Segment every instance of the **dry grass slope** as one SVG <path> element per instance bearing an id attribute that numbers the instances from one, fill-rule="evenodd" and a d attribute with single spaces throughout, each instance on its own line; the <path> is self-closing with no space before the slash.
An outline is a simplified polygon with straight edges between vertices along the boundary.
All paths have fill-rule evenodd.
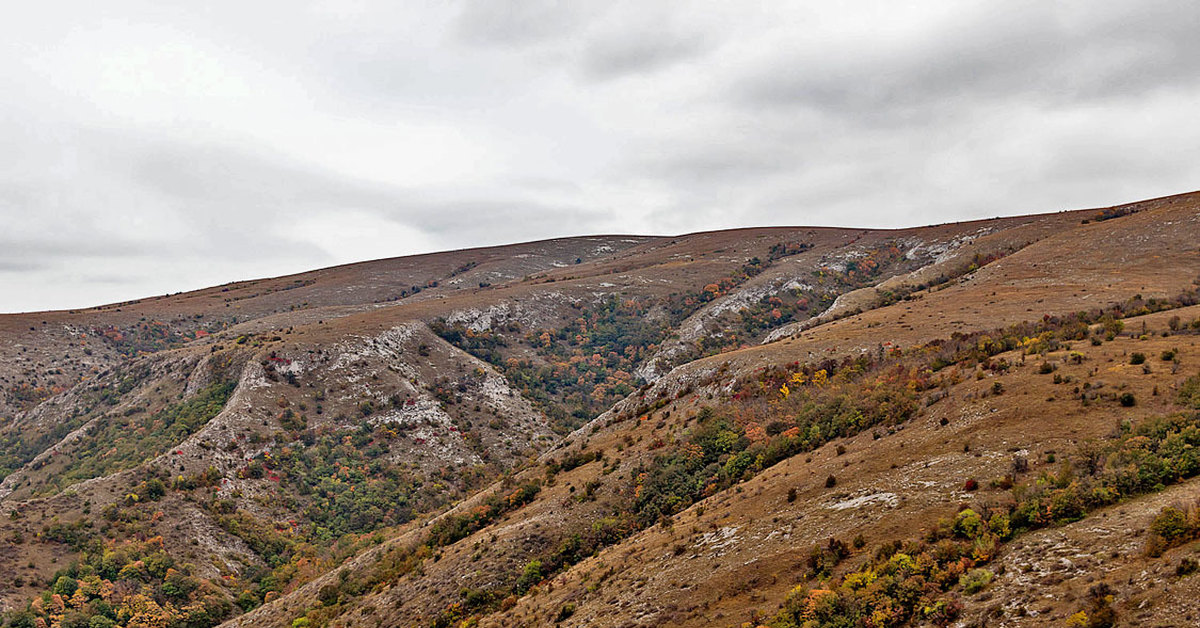
<path id="1" fill-rule="evenodd" d="M 923 371 L 931 343 L 1121 304 L 1171 298 L 1195 289 L 1200 270 L 1200 195 L 1192 193 L 1128 206 L 891 231 L 797 228 L 750 229 L 666 237 L 610 236 L 568 239 L 365 263 L 80 311 L 0 316 L 0 423 L 5 469 L 0 567 L 21 579 L 0 587 L 0 600 L 18 610 L 80 552 L 62 537 L 71 525 L 111 538 L 161 539 L 166 552 L 226 595 L 228 626 L 457 625 L 466 619 L 482 626 L 736 626 L 769 622 L 797 585 L 821 589 L 861 566 L 880 543 L 915 539 L 962 508 L 1007 499 L 1003 481 L 1017 457 L 1030 465 L 1016 479 L 1052 474 L 1088 443 L 1179 409 L 1175 392 L 1200 366 L 1200 336 L 1187 329 L 1200 307 L 1124 312 L 1123 330 L 1105 341 L 1101 320 L 1083 341 L 991 351 L 985 363 Z M 1198 617 L 1196 579 L 1175 573 L 1195 544 L 1146 555 L 1145 533 L 1162 506 L 1197 498 L 1194 479 L 1007 541 L 987 567 L 996 575 L 980 593 L 951 592 L 962 602 L 961 623 L 984 625 L 1061 625 L 1088 605 L 1088 589 L 1103 580 L 1122 622 L 1178 626 Z M 873 400 L 885 389 L 852 378 L 855 363 L 898 384 L 883 416 L 794 441 L 813 444 L 758 462 L 737 458 L 740 450 L 759 452 L 808 412 L 798 403 L 824 367 L 830 382 L 814 404 L 839 391 Z M 712 409 L 730 434 L 703 485 L 649 515 L 641 490 L 707 426 Z M 644 378 L 628 397 L 564 438 L 553 433 L 581 378 L 601 371 L 611 386 Z M 606 325 L 660 336 L 633 359 L 592 354 Z M 191 426 L 182 407 L 222 382 L 230 382 L 229 400 Z M 812 578 L 809 554 L 832 537 L 847 542 L 850 555 Z M 778 369 L 803 372 L 792 401 L 775 386 L 746 393 Z M 489 343 L 448 342 L 430 329 L 449 324 Z M 162 477 L 169 489 L 154 501 L 128 496 Z M 602 309 L 614 294 L 636 317 Z"/>

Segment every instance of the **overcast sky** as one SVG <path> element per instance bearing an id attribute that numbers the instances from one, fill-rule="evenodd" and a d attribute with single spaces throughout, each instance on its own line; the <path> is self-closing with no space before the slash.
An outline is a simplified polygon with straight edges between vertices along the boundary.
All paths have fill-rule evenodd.
<path id="1" fill-rule="evenodd" d="M 1113 204 L 1200 188 L 1200 2 L 1174 2 L 728 2 L 706 3 L 541 1 L 124 2 L 28 2 L 9 5 L 0 21 L 0 311 L 79 307 L 379 257 L 587 233 L 673 233 L 751 225 L 843 225 L 893 227 Z"/>

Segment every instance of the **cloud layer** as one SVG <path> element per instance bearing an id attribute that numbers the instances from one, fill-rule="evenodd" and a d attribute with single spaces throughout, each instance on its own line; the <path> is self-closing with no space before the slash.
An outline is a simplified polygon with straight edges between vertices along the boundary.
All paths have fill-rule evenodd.
<path id="1" fill-rule="evenodd" d="M 669 233 L 761 224 L 825 224 L 888 227 L 1101 205 L 1200 188 L 1200 120 L 1199 4 L 1187 2 L 777 3 L 538 2 L 215 2 L 176 6 L 150 1 L 20 7 L 0 24 L 0 260 L 0 311 L 76 307 L 370 258 L 593 232 Z"/>

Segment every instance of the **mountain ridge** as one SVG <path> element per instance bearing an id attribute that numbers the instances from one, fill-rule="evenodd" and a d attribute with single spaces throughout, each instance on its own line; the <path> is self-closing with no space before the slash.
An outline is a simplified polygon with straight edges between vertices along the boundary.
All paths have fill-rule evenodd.
<path id="1" fill-rule="evenodd" d="M 703 625 L 768 620 L 791 588 L 794 561 L 865 512 L 879 542 L 972 498 L 936 475 L 937 490 L 866 490 L 870 484 L 897 481 L 883 461 L 947 460 L 957 485 L 1014 446 L 1065 451 L 1077 446 L 1069 431 L 1105 438 L 1089 415 L 1147 421 L 1175 407 L 1156 392 L 1181 386 L 1179 366 L 1119 375 L 1140 402 L 1132 411 L 1111 399 L 1065 418 L 1064 434 L 1031 441 L 1023 427 L 1048 405 L 1017 393 L 988 394 L 993 383 L 1062 396 L 1024 357 L 1030 354 L 1079 380 L 1096 380 L 1063 349 L 997 353 L 1011 366 L 901 397 L 917 405 L 862 431 L 844 434 L 740 477 L 701 500 L 661 507 L 666 522 L 621 518 L 639 503 L 637 469 L 652 476 L 663 457 L 692 441 L 715 411 L 752 448 L 778 437 L 768 429 L 780 391 L 737 392 L 761 374 L 802 367 L 805 391 L 823 363 L 830 378 L 855 359 L 915 361 L 955 338 L 1110 308 L 1167 336 L 1117 334 L 1085 351 L 1089 365 L 1138 349 L 1150 357 L 1173 350 L 1185 366 L 1198 358 L 1186 323 L 1200 315 L 1187 301 L 1200 274 L 1198 193 L 1104 208 L 892 230 L 769 227 L 669 236 L 580 237 L 366 262 L 82 311 L 0 315 L 4 507 L 17 514 L 0 525 L 9 542 L 0 559 L 23 583 L 1 592 L 9 611 L 53 619 L 51 612 L 19 606 L 68 562 L 118 543 L 156 542 L 195 585 L 186 601 L 231 624 L 420 625 L 476 621 L 484 625 Z M 799 509 L 832 524 L 807 532 L 792 525 L 779 548 L 761 540 L 782 529 L 771 521 Z M 686 566 L 694 547 L 716 547 L 751 563 L 696 571 Z M 631 570 L 603 578 L 654 592 L 639 601 L 585 584 L 619 563 Z M 186 604 L 155 587 L 144 599 L 181 622 Z M 373 569 L 396 565 L 369 586 L 335 568 L 344 560 Z M 837 478 L 851 493 L 817 482 L 842 463 L 862 466 L 861 479 Z M 998 425 L 967 431 L 985 398 L 1003 418 Z M 940 443 L 943 429 L 969 441 L 970 451 Z M 1013 607 L 1003 617 L 1014 625 L 1041 621 Z M 959 613 L 992 613 L 964 595 Z M 756 584 L 732 592 L 714 583 L 727 578 Z M 800 500 L 787 491 L 791 474 L 804 478 Z M 92 613 L 95 597 L 57 615 Z M 204 393 L 221 402 L 216 413 L 196 405 Z M 836 384 L 853 397 L 863 384 L 839 378 Z M 575 534 L 583 556 L 561 554 Z M 650 552 L 652 573 L 629 560 Z M 1184 608 L 1178 592 L 1161 606 Z M 1045 614 L 1063 619 L 1066 601 Z M 1135 595 L 1118 592 L 1125 613 Z M 776 495 L 761 504 L 742 495 Z"/>

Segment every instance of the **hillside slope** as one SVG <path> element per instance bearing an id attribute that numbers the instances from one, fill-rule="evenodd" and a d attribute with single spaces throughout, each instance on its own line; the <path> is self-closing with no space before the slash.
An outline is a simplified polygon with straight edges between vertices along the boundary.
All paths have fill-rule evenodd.
<path id="1" fill-rule="evenodd" d="M 1015 455 L 1032 462 L 1030 474 L 1087 439 L 1103 439 L 1122 419 L 1136 423 L 1178 410 L 1172 392 L 1183 380 L 1197 348 L 1187 326 L 1200 312 L 1177 300 L 1171 312 L 1131 316 L 1147 308 L 1135 299 L 1168 298 L 1194 290 L 1200 262 L 1192 235 L 1200 231 L 1193 196 L 1144 205 L 1138 213 L 1096 223 L 1076 214 L 1021 223 L 1000 246 L 1008 255 L 931 289 L 914 290 L 903 300 L 816 326 L 787 339 L 697 360 L 674 369 L 571 436 L 534 466 L 491 490 L 537 481 L 544 483 L 534 500 L 445 547 L 430 538 L 429 527 L 408 530 L 347 565 L 345 577 L 334 572 L 234 622 L 285 624 L 305 614 L 316 623 L 420 625 L 478 615 L 483 625 L 541 625 L 561 619 L 562 625 L 733 625 L 773 614 L 795 583 L 804 579 L 809 551 L 829 538 L 864 537 L 867 544 L 905 538 L 987 493 L 964 493 L 963 482 L 1005 476 Z M 912 400 L 881 413 L 878 425 L 740 477 L 690 506 L 686 488 L 670 510 L 646 519 L 622 518 L 622 512 L 646 513 L 638 492 L 675 449 L 695 438 L 700 420 L 714 408 L 747 437 L 781 419 L 779 401 L 746 395 L 745 385 L 764 369 L 831 364 L 846 356 L 896 354 L 907 372 L 922 372 L 905 350 L 920 358 L 927 343 L 1114 304 L 1124 304 L 1125 325 L 1135 331 L 1092 348 L 1055 346 L 1053 350 L 999 352 L 988 359 L 1013 366 L 1001 369 L 959 366 Z M 1080 604 L 1047 604 L 1018 595 L 1000 611 L 971 599 L 964 614 L 998 613 L 1009 622 L 1061 621 Z M 1094 577 L 1095 564 L 1052 577 L 1068 600 L 1085 598 L 1080 582 Z M 1127 364 L 1133 349 L 1151 356 L 1174 350 L 1173 362 L 1142 372 Z M 1125 548 L 1113 570 L 1144 568 L 1142 553 Z M 437 559 L 410 572 L 398 557 L 420 555 L 424 546 Z M 1144 529 L 1157 510 L 1134 499 L 1134 525 Z M 1131 393 L 1140 403 L 1128 409 L 1108 389 Z M 1087 392 L 1107 401 L 1080 404 L 1080 381 Z M 1167 319 L 1178 316 L 1184 331 L 1169 332 Z M 1189 597 L 1179 594 L 1164 602 L 1188 607 Z M 530 590 L 527 576 L 535 563 L 539 583 Z M 376 572 L 385 576 L 358 582 L 353 575 Z M 836 384 L 851 395 L 855 382 Z M 1043 375 L 1043 361 L 1056 375 Z"/>
<path id="2" fill-rule="evenodd" d="M 2 503 L 14 515 L 1 523 L 0 566 L 21 578 L 0 591 L 14 621 L 105 615 L 125 626 L 154 615 L 167 621 L 235 625 L 442 625 L 739 625 L 747 621 L 788 625 L 779 605 L 837 587 L 885 541 L 913 542 L 966 505 L 984 512 L 1009 508 L 1011 488 L 1082 463 L 1081 447 L 1104 447 L 1122 421 L 1135 428 L 1190 409 L 1177 393 L 1200 363 L 1195 296 L 1200 269 L 1200 194 L 1109 208 L 890 231 L 809 228 L 748 229 L 670 237 L 579 238 L 374 262 L 89 310 L 0 316 Z M 1150 558 L 1112 531 L 1081 561 L 1070 544 L 1113 508 L 1104 501 L 1079 520 L 1030 524 L 975 561 L 996 575 L 981 595 L 967 595 L 956 585 L 923 594 L 949 618 L 1017 624 L 1056 621 L 1088 606 L 1085 582 L 1108 574 L 1118 614 L 1147 620 L 1191 612 L 1190 579 L 1175 584 L 1166 566 L 1185 548 Z M 1161 506 L 1197 490 L 1186 480 L 1157 495 L 1131 489 L 1117 507 L 1120 530 L 1145 530 Z M 47 597 L 22 611 L 38 591 L 69 588 L 54 573 L 81 556 L 83 565 L 58 573 L 74 582 L 112 583 L 61 603 Z M 131 565 L 160 556 L 175 567 L 143 573 L 105 571 L 101 557 L 116 552 Z M 1035 581 L 1062 593 L 1052 603 L 1018 590 Z M 1070 557 L 1070 570 L 1043 562 L 1034 547 Z M 846 543 L 827 560 L 812 550 L 834 538 Z M 1149 608 L 1136 590 L 1162 588 Z M 1134 352 L 1149 356 L 1146 365 L 1129 365 Z"/>

